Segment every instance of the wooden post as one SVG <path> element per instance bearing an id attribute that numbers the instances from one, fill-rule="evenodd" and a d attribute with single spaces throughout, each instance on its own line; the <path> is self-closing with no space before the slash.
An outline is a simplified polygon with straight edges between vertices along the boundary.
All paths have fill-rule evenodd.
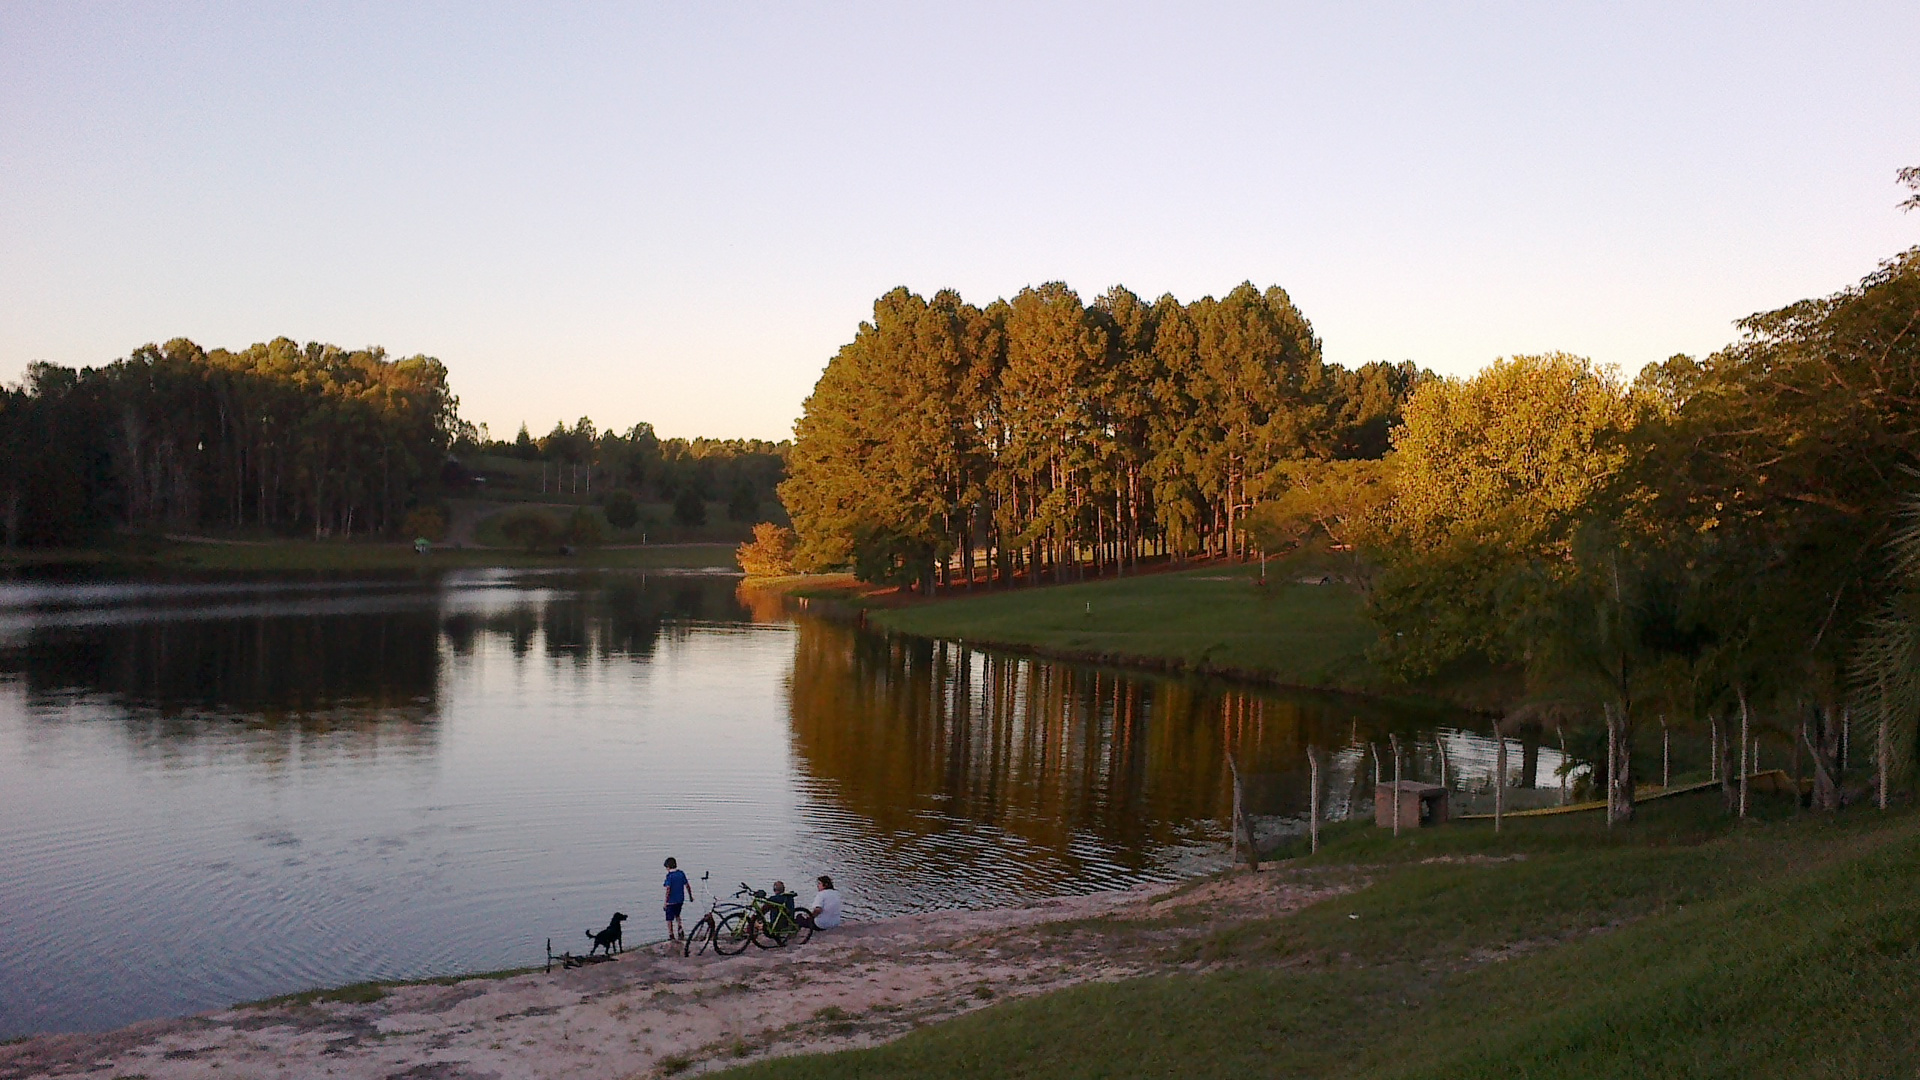
<path id="1" fill-rule="evenodd" d="M 1606 801 L 1606 821 L 1609 829 L 1616 823 L 1616 804 L 1614 793 L 1617 783 L 1618 758 L 1616 726 L 1614 722 L 1611 703 L 1604 705 L 1604 711 L 1607 730 L 1607 758 L 1608 770 L 1602 796 Z"/>
<path id="2" fill-rule="evenodd" d="M 1246 813 L 1243 786 L 1237 770 L 1237 765 L 1233 754 L 1229 751 L 1228 760 L 1233 791 L 1233 828 L 1237 845 L 1244 841 L 1247 859 L 1250 869 L 1257 872 L 1259 868 L 1258 853 L 1250 818 Z"/>
<path id="3" fill-rule="evenodd" d="M 1447 755 L 1443 737 L 1436 732 L 1435 739 L 1436 749 L 1439 759 L 1440 785 L 1444 788 L 1450 787 Z"/>
<path id="4" fill-rule="evenodd" d="M 1310 851 L 1317 854 L 1319 846 L 1322 796 L 1322 778 L 1320 752 L 1314 747 L 1308 746 L 1308 758 L 1310 769 Z"/>
<path id="5" fill-rule="evenodd" d="M 1504 812 L 1504 792 L 1507 781 L 1507 750 L 1500 722 L 1497 718 L 1494 723 L 1494 735 L 1496 742 L 1496 765 L 1494 783 L 1494 826 L 1497 835 L 1502 829 Z"/>
<path id="6" fill-rule="evenodd" d="M 1751 760 L 1748 755 L 1750 744 L 1750 712 L 1744 686 L 1737 691 L 1741 712 L 1741 738 L 1738 816 L 1743 820 L 1747 815 L 1749 800 L 1749 775 L 1751 771 Z"/>
<path id="7" fill-rule="evenodd" d="M 1391 822 L 1394 836 L 1398 837 L 1401 825 L 1401 753 L 1397 734 L 1391 734 L 1390 739 L 1390 748 L 1394 758 L 1392 770 L 1393 781 Z"/>
<path id="8" fill-rule="evenodd" d="M 1562 756 L 1562 760 L 1560 772 L 1561 805 L 1566 805 L 1569 799 L 1569 790 L 1570 776 L 1568 768 L 1570 760 L 1568 754 L 1563 725 L 1556 720 L 1556 730 Z"/>
<path id="9" fill-rule="evenodd" d="M 1710 780 L 1715 781 L 1720 780 L 1721 752 L 1717 716 L 1710 714 Z"/>
<path id="10" fill-rule="evenodd" d="M 1372 800 L 1375 810 L 1377 826 L 1377 790 L 1382 781 L 1382 766 L 1379 755 L 1377 745 L 1369 741 L 1368 748 L 1372 760 L 1373 772 L 1373 779 Z"/>
<path id="11" fill-rule="evenodd" d="M 1662 713 L 1660 720 L 1662 735 L 1663 762 L 1662 775 L 1662 791 L 1666 790 L 1670 785 L 1670 736 L 1668 727 Z"/>

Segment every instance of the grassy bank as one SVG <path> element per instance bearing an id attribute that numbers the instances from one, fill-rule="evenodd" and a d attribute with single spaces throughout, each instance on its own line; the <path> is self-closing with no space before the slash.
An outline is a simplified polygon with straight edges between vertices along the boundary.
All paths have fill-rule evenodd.
<path id="1" fill-rule="evenodd" d="M 1031 649 L 1061 656 L 1247 676 L 1294 686 L 1379 692 L 1396 688 L 1364 655 L 1377 632 L 1364 616 L 1359 594 L 1342 584 L 1301 584 L 1276 562 L 1265 585 L 1257 585 L 1258 566 L 1226 565 L 1075 584 L 967 595 L 961 592 L 933 601 L 870 611 L 871 623 L 904 633 Z"/>
<path id="2" fill-rule="evenodd" d="M 1401 839 L 1365 826 L 1341 829 L 1323 851 L 1273 872 L 1366 878 L 1365 888 L 1293 915 L 1225 930 L 1166 959 L 1184 972 L 1083 987 L 996 1006 L 871 1050 L 769 1062 L 727 1074 L 740 1080 L 894 1077 L 1447 1077 L 1910 1076 L 1920 1040 L 1911 1023 L 1920 998 L 1920 817 L 1858 810 L 1835 820 L 1796 815 L 1787 803 L 1764 804 L 1765 821 L 1732 828 L 1709 795 L 1648 805 L 1640 822 L 1610 835 L 1594 815 L 1516 821 L 1498 838 L 1485 826 L 1455 825 Z M 1052 932 L 1124 934 L 1125 923 L 1105 921 Z"/>
<path id="3" fill-rule="evenodd" d="M 735 567 L 733 544 L 689 544 L 586 548 L 569 557 L 551 553 L 531 554 L 511 548 L 440 548 L 422 557 L 409 544 L 347 541 L 182 542 L 143 538 L 126 538 L 98 548 L 0 552 L 0 567 L 65 566 L 118 570 L 297 571 L 376 571 L 463 568 L 699 569 Z"/>

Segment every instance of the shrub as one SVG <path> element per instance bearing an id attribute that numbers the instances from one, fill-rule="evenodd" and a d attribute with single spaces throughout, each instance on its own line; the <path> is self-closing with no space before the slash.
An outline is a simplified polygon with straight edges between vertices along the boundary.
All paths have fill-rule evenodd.
<path id="1" fill-rule="evenodd" d="M 510 541 L 525 548 L 530 553 L 555 542 L 560 534 L 559 523 L 550 515 L 537 509 L 522 508 L 510 512 L 502 522 L 500 528 L 503 535 Z"/>
<path id="2" fill-rule="evenodd" d="M 446 515 L 440 508 L 431 506 L 420 506 L 408 512 L 401 526 L 403 537 L 409 540 L 423 538 L 436 543 L 442 541 L 446 537 L 448 526 Z"/>
<path id="3" fill-rule="evenodd" d="M 736 558 L 742 570 L 750 577 L 769 577 L 789 575 L 795 572 L 794 559 L 797 536 L 792 529 L 765 522 L 753 526 L 754 540 L 738 546 Z"/>
<path id="4" fill-rule="evenodd" d="M 638 502 L 632 494 L 626 491 L 616 490 L 608 495 L 604 502 L 604 512 L 607 523 L 617 529 L 630 529 L 637 525 L 640 517 Z"/>
<path id="5" fill-rule="evenodd" d="M 599 515 L 589 507 L 579 507 L 573 512 L 567 526 L 566 535 L 568 541 L 576 545 L 585 546 L 597 544 L 603 541 L 605 534 L 605 527 Z"/>

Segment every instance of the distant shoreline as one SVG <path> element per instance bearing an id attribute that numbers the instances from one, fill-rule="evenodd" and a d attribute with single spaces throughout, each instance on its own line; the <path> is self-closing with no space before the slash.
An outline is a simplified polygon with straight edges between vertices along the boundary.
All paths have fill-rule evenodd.
<path id="1" fill-rule="evenodd" d="M 67 567 L 125 571 L 203 570 L 212 571 L 326 571 L 423 570 L 451 568 L 638 569 L 734 569 L 735 544 L 725 542 L 588 546 L 569 555 L 473 545 L 435 547 L 427 554 L 418 554 L 410 543 L 392 541 L 275 539 L 257 540 L 172 534 L 163 536 L 133 535 L 116 537 L 112 543 L 86 548 L 0 549 L 0 570 Z"/>

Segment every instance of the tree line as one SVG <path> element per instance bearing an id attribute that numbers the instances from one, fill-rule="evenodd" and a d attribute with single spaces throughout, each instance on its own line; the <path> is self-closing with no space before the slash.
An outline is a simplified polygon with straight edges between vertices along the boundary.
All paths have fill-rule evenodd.
<path id="1" fill-rule="evenodd" d="M 651 423 L 636 423 L 627 432 L 600 431 L 591 419 L 583 416 L 570 427 L 558 421 L 547 435 L 535 439 L 524 423 L 513 440 L 491 440 L 482 433 L 474 448 L 477 461 L 487 457 L 553 464 L 555 490 L 574 494 L 585 493 L 622 491 L 637 499 L 672 504 L 677 524 L 703 525 L 708 502 L 724 502 L 729 520 L 750 524 L 777 503 L 777 487 L 784 478 L 790 443 L 756 439 L 658 438 Z"/>
<path id="2" fill-rule="evenodd" d="M 461 420 L 445 366 L 431 356 L 390 357 L 379 346 L 355 350 L 282 338 L 236 351 L 203 348 L 186 338 L 142 347 L 102 367 L 73 368 L 42 362 L 30 364 L 21 385 L 0 387 L 0 544 L 32 546 L 84 545 L 115 528 L 253 530 L 275 535 L 350 536 L 432 533 L 415 511 L 446 521 L 433 507 L 447 493 L 472 490 L 491 457 L 550 465 L 546 490 L 625 502 L 609 509 L 609 522 L 646 497 L 673 504 L 677 522 L 704 524 L 709 501 L 726 503 L 728 517 L 747 524 L 773 509 L 789 444 L 747 439 L 659 439 L 649 423 L 603 433 L 586 417 L 534 440 L 523 427 L 515 440 L 491 440 L 483 429 Z"/>
<path id="3" fill-rule="evenodd" d="M 1130 570 L 1142 557 L 1245 553 L 1252 549 L 1248 515 L 1287 486 L 1290 472 L 1311 461 L 1379 458 L 1410 394 L 1433 376 L 1409 364 L 1374 363 L 1352 371 L 1324 362 L 1311 325 L 1283 290 L 1244 284 L 1222 297 L 1182 303 L 1168 294 L 1151 303 L 1118 286 L 1087 304 L 1067 285 L 1051 282 L 979 308 L 946 290 L 926 299 L 902 287 L 887 293 L 825 369 L 796 425 L 789 478 L 779 489 L 799 536 L 794 560 L 801 570 L 851 565 L 864 579 L 931 587 L 951 581 L 1067 580 L 1091 571 Z"/>
<path id="4" fill-rule="evenodd" d="M 205 350 L 185 338 L 143 347 L 104 367 L 77 369 L 40 362 L 30 365 L 21 386 L 0 387 L 0 535 L 8 545 L 78 544 L 113 526 L 154 527 L 217 525 L 341 535 L 394 531 L 424 484 L 437 479 L 458 420 L 444 365 L 429 356 L 390 359 L 381 348 L 353 350 L 280 338 L 239 351 Z"/>

